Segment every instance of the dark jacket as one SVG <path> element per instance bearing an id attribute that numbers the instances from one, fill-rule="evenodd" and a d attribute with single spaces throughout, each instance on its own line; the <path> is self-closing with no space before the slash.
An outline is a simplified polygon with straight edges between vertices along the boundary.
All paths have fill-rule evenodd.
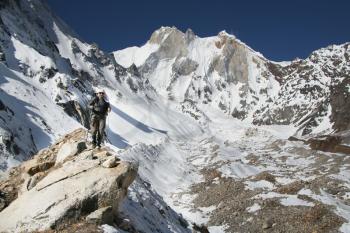
<path id="1" fill-rule="evenodd" d="M 108 111 L 109 111 L 110 105 L 107 101 L 104 100 L 104 98 L 100 99 L 97 97 L 96 97 L 90 101 L 89 106 L 92 111 L 93 114 L 100 116 L 106 116 Z"/>

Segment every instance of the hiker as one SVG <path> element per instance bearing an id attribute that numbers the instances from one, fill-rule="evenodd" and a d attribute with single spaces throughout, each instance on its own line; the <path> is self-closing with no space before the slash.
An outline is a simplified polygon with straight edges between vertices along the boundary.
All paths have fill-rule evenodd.
<path id="1" fill-rule="evenodd" d="M 101 89 L 98 89 L 95 91 L 96 95 L 89 103 L 89 107 L 92 111 L 91 120 L 91 126 L 92 140 L 93 148 L 97 147 L 100 148 L 101 146 L 105 132 L 104 132 L 106 124 L 106 119 L 108 114 L 111 110 L 105 91 Z"/>

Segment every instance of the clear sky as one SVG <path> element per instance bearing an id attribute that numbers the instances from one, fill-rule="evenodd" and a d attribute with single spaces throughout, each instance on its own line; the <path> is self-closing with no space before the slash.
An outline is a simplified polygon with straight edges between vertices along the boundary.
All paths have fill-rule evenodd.
<path id="1" fill-rule="evenodd" d="M 59 16 L 78 34 L 87 42 L 96 42 L 104 51 L 109 52 L 132 46 L 141 46 L 148 40 L 153 31 L 163 26 L 174 26 L 183 31 L 190 27 L 199 37 L 213 36 L 223 30 L 234 35 L 254 49 L 270 59 L 276 61 L 291 60 L 297 57 L 305 59 L 312 51 L 331 44 L 338 44 L 350 42 L 350 0 L 243 0 L 239 1 L 229 0 L 165 0 L 161 1 L 149 0 L 47 0 L 54 12 Z"/>

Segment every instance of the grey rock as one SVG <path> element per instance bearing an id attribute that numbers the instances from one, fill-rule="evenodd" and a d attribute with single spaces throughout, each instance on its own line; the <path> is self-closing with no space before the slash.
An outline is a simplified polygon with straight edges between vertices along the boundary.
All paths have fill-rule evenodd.
<path id="1" fill-rule="evenodd" d="M 185 35 L 186 43 L 188 44 L 196 38 L 196 36 L 194 32 L 193 33 L 192 29 L 188 28 L 185 33 Z"/>
<path id="2" fill-rule="evenodd" d="M 112 157 L 108 159 L 104 162 L 103 161 L 102 166 L 108 168 L 112 168 L 117 166 L 118 162 L 117 158 L 114 156 L 112 156 Z"/>
<path id="3" fill-rule="evenodd" d="M 56 161 L 56 163 L 62 162 L 67 158 L 71 156 L 73 156 L 81 152 L 87 148 L 86 143 L 85 141 L 81 141 L 77 142 L 66 142 L 60 149 L 57 154 Z"/>
<path id="4" fill-rule="evenodd" d="M 0 197 L 0 211 L 4 209 L 6 205 L 5 200 L 4 199 Z"/>
<path id="5" fill-rule="evenodd" d="M 134 229 L 130 220 L 128 219 L 118 219 L 118 227 L 123 230 L 129 232 L 133 232 Z"/>
<path id="6" fill-rule="evenodd" d="M 177 60 L 176 61 L 173 65 L 172 70 L 179 75 L 188 75 L 192 72 L 196 70 L 198 66 L 198 63 L 194 61 L 189 58 L 181 58 Z"/>
<path id="7" fill-rule="evenodd" d="M 270 219 L 268 219 L 264 221 L 263 224 L 262 228 L 264 229 L 268 229 L 272 227 L 273 225 L 273 221 Z"/>
<path id="8" fill-rule="evenodd" d="M 92 150 L 87 150 L 89 151 L 82 152 L 80 155 L 81 158 L 84 159 L 94 159 L 94 155 Z"/>
<path id="9" fill-rule="evenodd" d="M 35 187 L 35 186 L 38 182 L 40 177 L 39 173 L 35 174 L 34 176 L 30 177 L 30 178 L 27 184 L 27 190 L 30 190 Z"/>
<path id="10" fill-rule="evenodd" d="M 87 149 L 86 142 L 85 141 L 81 141 L 77 143 L 77 153 L 81 153 L 83 150 Z"/>
<path id="11" fill-rule="evenodd" d="M 95 224 L 98 225 L 107 224 L 111 225 L 113 222 L 113 217 L 112 206 L 108 206 L 108 207 L 101 208 L 93 212 L 86 217 L 86 221 L 89 223 Z"/>
<path id="12" fill-rule="evenodd" d="M 32 176 L 40 172 L 42 172 L 46 171 L 52 167 L 53 165 L 54 167 L 54 162 L 42 162 L 44 163 L 34 164 L 32 167 L 28 168 L 28 169 L 27 173 L 31 176 Z"/>
<path id="13" fill-rule="evenodd" d="M 119 166 L 115 168 L 107 169 L 102 168 L 97 160 L 72 160 L 62 164 L 61 166 L 51 172 L 45 177 L 32 189 L 23 193 L 6 208 L 0 212 L 0 229 L 6 232 L 38 231 L 42 231 L 76 221 L 81 217 L 82 213 L 90 213 L 106 206 L 112 206 L 113 215 L 117 214 L 120 205 L 127 193 L 127 189 L 136 177 L 137 171 L 130 163 L 125 162 L 121 162 Z M 101 215 L 103 221 L 110 219 L 106 213 Z"/>

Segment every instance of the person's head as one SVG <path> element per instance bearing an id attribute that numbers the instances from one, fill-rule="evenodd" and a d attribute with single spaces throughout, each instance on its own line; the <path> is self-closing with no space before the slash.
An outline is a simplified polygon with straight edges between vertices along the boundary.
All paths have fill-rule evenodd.
<path id="1" fill-rule="evenodd" d="M 96 89 L 96 91 L 95 92 L 97 97 L 100 98 L 104 98 L 105 96 L 105 91 L 102 89 Z"/>
<path id="2" fill-rule="evenodd" d="M 96 93 L 99 98 L 103 98 L 104 96 L 104 92 L 98 92 Z"/>

